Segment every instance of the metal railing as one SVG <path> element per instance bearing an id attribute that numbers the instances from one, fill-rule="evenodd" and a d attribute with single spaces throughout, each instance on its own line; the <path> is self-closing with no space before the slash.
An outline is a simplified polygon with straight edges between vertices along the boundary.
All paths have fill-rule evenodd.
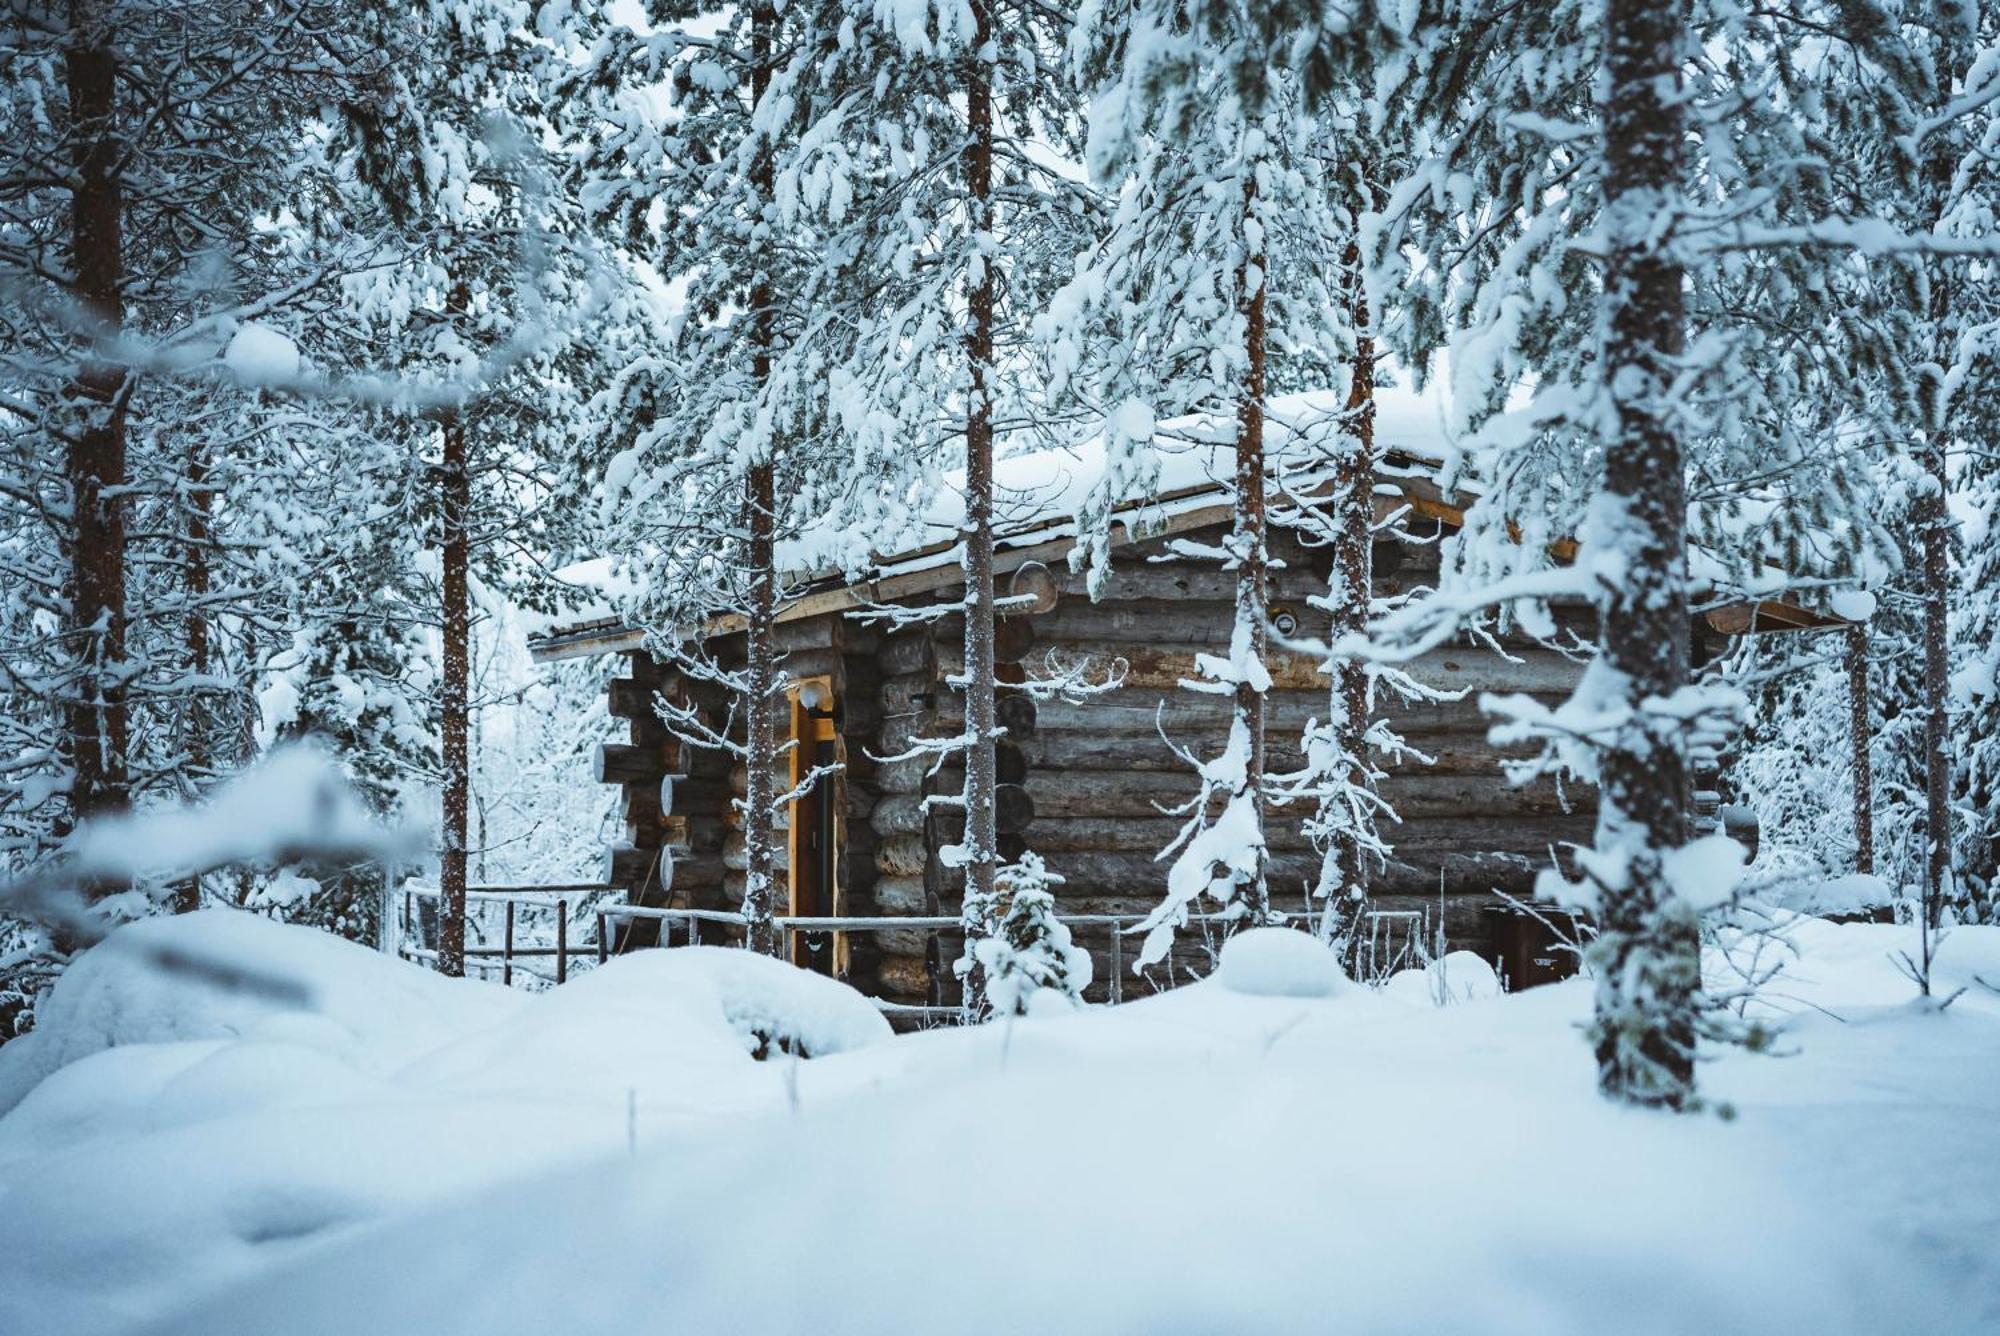
<path id="1" fill-rule="evenodd" d="M 625 888 L 590 882 L 528 886 L 479 886 L 467 888 L 468 903 L 497 902 L 505 905 L 500 946 L 466 947 L 467 965 L 485 970 L 499 969 L 503 984 L 512 985 L 516 960 L 554 958 L 556 984 L 567 981 L 569 959 L 593 954 L 598 965 L 607 962 L 615 946 L 614 921 L 655 921 L 661 925 L 661 947 L 673 945 L 674 925 L 680 925 L 684 945 L 701 945 L 704 924 L 721 930 L 746 928 L 750 920 L 738 911 L 687 908 L 661 908 L 620 904 L 595 906 L 596 942 L 572 945 L 568 936 L 570 898 L 623 892 Z M 772 921 L 782 934 L 782 959 L 794 959 L 798 938 L 843 933 L 878 933 L 905 930 L 933 932 L 963 931 L 964 920 L 954 915 L 862 916 L 774 915 Z M 1114 1005 L 1124 1000 L 1126 937 L 1150 916 L 1145 913 L 1058 913 L 1054 920 L 1072 928 L 1108 928 L 1109 999 Z M 1420 933 L 1424 916 L 1415 911 L 1368 911 L 1372 953 L 1390 955 L 1390 933 Z M 554 912 L 555 946 L 516 946 L 517 912 L 521 909 Z M 871 998 L 885 1014 L 935 1019 L 961 1018 L 960 1007 L 898 1003 Z M 402 889 L 402 940 L 407 943 L 416 927 L 415 900 L 439 898 L 441 892 L 435 887 L 405 885 Z M 1273 911 L 1273 920 L 1288 925 L 1315 922 L 1320 915 L 1309 911 Z M 1188 924 L 1218 924 L 1236 921 L 1231 915 L 1211 912 L 1188 915 Z M 435 950 L 404 945 L 400 953 L 413 960 L 436 960 Z"/>
<path id="2" fill-rule="evenodd" d="M 466 946 L 466 965 L 488 971 L 498 968 L 503 985 L 512 986 L 516 960 L 554 958 L 554 983 L 566 983 L 570 957 L 595 955 L 600 962 L 605 958 L 604 944 L 572 946 L 569 940 L 570 897 L 621 892 L 625 888 L 593 883 L 562 883 L 526 886 L 473 886 L 466 891 L 467 904 L 498 902 L 504 906 L 500 946 Z M 418 927 L 415 900 L 438 898 L 443 894 L 438 887 L 405 885 L 401 888 L 400 955 L 413 960 L 435 961 L 438 953 L 433 949 L 407 945 Z M 516 946 L 517 918 L 521 909 L 553 912 L 555 939 L 554 946 Z M 600 915 L 598 931 L 603 932 L 603 921 Z M 555 896 L 554 900 L 533 898 Z"/>
<path id="3" fill-rule="evenodd" d="M 882 932 L 913 929 L 932 931 L 963 930 L 964 920 L 956 915 L 914 916 L 819 916 L 773 915 L 773 922 L 783 934 L 783 959 L 794 957 L 797 936 L 843 932 Z M 659 921 L 662 925 L 662 946 L 671 945 L 671 924 L 684 924 L 685 945 L 700 944 L 702 924 L 747 927 L 749 920 L 739 912 L 729 911 L 624 906 L 602 906 L 597 909 L 599 962 L 608 959 L 611 937 L 607 921 L 614 919 Z M 1112 1004 L 1123 1002 L 1125 938 L 1129 931 L 1148 920 L 1148 913 L 1082 914 L 1057 912 L 1053 917 L 1067 927 L 1109 927 L 1109 993 Z M 959 1015 L 961 1008 L 886 1003 L 877 998 L 877 1006 L 897 1014 Z M 1319 915 L 1304 911 L 1274 911 L 1273 920 L 1287 923 L 1316 921 Z M 1190 914 L 1185 922 L 1195 924 L 1235 922 L 1234 916 L 1221 913 Z"/>

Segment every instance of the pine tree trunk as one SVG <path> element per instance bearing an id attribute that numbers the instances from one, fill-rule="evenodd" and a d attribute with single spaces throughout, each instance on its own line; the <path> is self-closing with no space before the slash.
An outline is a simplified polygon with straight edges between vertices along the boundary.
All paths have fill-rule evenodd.
<path id="1" fill-rule="evenodd" d="M 1668 396 L 1685 335 L 1682 266 L 1659 242 L 1658 220 L 1679 201 L 1684 152 L 1679 63 L 1688 39 L 1683 0 L 1607 0 L 1604 35 L 1608 98 L 1605 110 L 1606 228 L 1604 383 L 1616 421 L 1606 445 L 1605 490 L 1593 514 L 1593 541 L 1623 558 L 1624 575 L 1604 588 L 1601 626 L 1604 663 L 1622 680 L 1624 703 L 1635 712 L 1602 754 L 1597 848 L 1625 869 L 1600 887 L 1599 936 L 1590 949 L 1597 980 L 1595 1039 L 1601 1091 L 1620 1102 L 1682 1109 L 1693 1101 L 1699 968 L 1698 919 L 1667 881 L 1663 856 L 1688 840 L 1690 798 L 1686 743 L 1678 721 L 1637 712 L 1642 701 L 1672 696 L 1688 683 L 1688 602 L 1685 543 L 1686 507 L 1680 434 Z"/>
<path id="2" fill-rule="evenodd" d="M 1852 626 L 1846 631 L 1850 698 L 1850 724 L 1853 753 L 1853 812 L 1856 844 L 1855 871 L 1871 875 L 1875 869 L 1873 822 L 1873 788 L 1871 746 L 1871 721 L 1867 629 L 1861 626 Z"/>
<path id="3" fill-rule="evenodd" d="M 1923 901 L 1924 924 L 1928 930 L 1938 927 L 1949 886 L 1952 850 L 1949 796 L 1950 760 L 1947 738 L 1949 719 L 1949 676 L 1948 643 L 1951 587 L 1950 572 L 1951 522 L 1947 503 L 1948 485 L 1944 432 L 1934 429 L 1926 456 L 1928 479 L 1922 506 L 1924 611 L 1922 635 L 1924 662 L 1926 793 L 1926 856 Z M 1928 991 L 1929 964 L 1934 944 L 1930 930 L 1922 935 L 1924 987 Z"/>
<path id="4" fill-rule="evenodd" d="M 1235 605 L 1234 651 L 1241 667 L 1252 661 L 1262 664 L 1266 657 L 1268 610 L 1268 563 L 1264 418 L 1266 382 L 1266 322 L 1267 264 L 1257 214 L 1257 187 L 1254 162 L 1246 163 L 1243 190 L 1245 257 L 1236 277 L 1245 320 L 1246 352 L 1245 378 L 1239 403 L 1235 457 L 1235 508 L 1230 550 L 1238 564 Z M 1265 698 L 1261 684 L 1239 677 L 1234 693 L 1236 715 L 1247 732 L 1248 746 L 1243 783 L 1261 837 L 1265 814 Z M 1268 913 L 1268 892 L 1261 852 L 1253 877 L 1238 892 L 1256 922 Z"/>
<path id="5" fill-rule="evenodd" d="M 746 607 L 746 780 L 744 826 L 746 870 L 743 906 L 749 948 L 775 956 L 781 947 L 775 922 L 777 851 L 774 807 L 777 797 L 778 736 L 777 574 L 775 569 L 773 456 L 777 443 L 772 440 L 747 472 L 744 512 L 750 585 Z M 771 373 L 771 308 L 775 292 L 767 274 L 760 269 L 753 279 L 749 295 L 753 383 L 762 388 Z M 762 5 L 753 11 L 751 93 L 753 106 L 762 100 L 769 83 L 774 10 Z M 774 192 L 773 163 L 768 147 L 760 147 L 751 169 L 751 183 L 760 205 L 770 202 Z"/>
<path id="6" fill-rule="evenodd" d="M 190 673 L 199 679 L 208 675 L 211 665 L 211 632 L 207 599 L 211 591 L 210 550 L 212 535 L 212 506 L 208 461 L 199 438 L 191 440 L 186 459 L 187 504 L 186 541 L 187 654 Z M 188 772 L 199 782 L 206 779 L 213 764 L 212 725 L 206 687 L 198 682 L 188 697 L 186 754 Z M 201 907 L 201 877 L 196 874 L 175 888 L 173 907 L 175 913 L 194 912 Z"/>
<path id="7" fill-rule="evenodd" d="M 977 277 L 968 292 L 968 411 L 966 433 L 966 523 L 961 535 L 966 583 L 964 643 L 965 727 L 969 739 L 963 793 L 965 808 L 965 903 L 986 902 L 994 895 L 999 860 L 995 809 L 996 771 L 996 716 L 992 426 L 989 383 L 993 352 L 995 285 L 989 257 L 979 256 Z M 993 150 L 993 113 L 985 47 L 992 37 L 986 0 L 973 0 L 976 33 L 967 58 L 967 106 L 970 137 L 965 156 L 966 188 L 972 200 L 972 226 L 976 237 L 989 235 Z"/>
<path id="8" fill-rule="evenodd" d="M 441 716 L 443 780 L 438 937 L 438 969 L 454 977 L 465 974 L 467 891 L 467 829 L 470 781 L 468 738 L 470 679 L 469 523 L 471 502 L 466 440 L 461 412 L 454 407 L 444 418 L 441 472 L 440 537 L 442 553 L 442 633 L 443 663 Z"/>
<path id="9" fill-rule="evenodd" d="M 1372 542 L 1374 474 L 1374 343 L 1368 331 L 1370 313 L 1357 276 L 1352 315 L 1357 337 L 1346 409 L 1347 430 L 1351 440 L 1338 459 L 1332 483 L 1331 517 L 1333 534 L 1330 600 L 1332 607 L 1332 641 L 1367 633 L 1372 601 Z M 1363 760 L 1369 712 L 1369 679 L 1363 659 L 1349 656 L 1334 660 L 1329 714 L 1336 748 L 1349 770 L 1342 783 L 1365 787 L 1369 770 Z M 1330 866 L 1322 869 L 1322 888 L 1331 920 L 1338 895 L 1347 899 L 1352 920 L 1367 896 L 1370 870 L 1359 829 L 1347 824 L 1339 826 L 1329 852 Z M 1359 249 L 1351 245 L 1343 262 L 1350 273 L 1358 273 Z"/>
<path id="10" fill-rule="evenodd" d="M 126 646 L 126 515 L 120 490 L 126 485 L 126 404 L 132 382 L 125 369 L 99 352 L 114 345 L 123 325 L 122 205 L 116 108 L 118 68 L 105 18 L 97 4 L 76 0 L 71 4 L 72 43 L 65 55 L 74 170 L 70 223 L 75 292 L 96 345 L 66 392 L 73 426 L 65 457 L 65 477 L 72 507 L 65 637 L 77 668 L 65 704 L 65 752 L 71 770 L 70 813 L 75 820 L 120 810 L 128 804 L 128 707 L 123 675 Z"/>

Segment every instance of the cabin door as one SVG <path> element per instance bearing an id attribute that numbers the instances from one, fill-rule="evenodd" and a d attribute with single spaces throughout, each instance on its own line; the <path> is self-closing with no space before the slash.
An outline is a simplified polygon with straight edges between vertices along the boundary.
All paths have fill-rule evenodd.
<path id="1" fill-rule="evenodd" d="M 841 914 L 844 905 L 838 882 L 839 798 L 845 785 L 839 772 L 822 775 L 789 805 L 788 871 L 790 913 L 796 916 L 829 917 Z M 819 768 L 839 766 L 844 759 L 831 680 L 824 676 L 801 679 L 791 691 L 791 785 L 795 792 Z M 792 934 L 794 964 L 839 978 L 847 972 L 847 941 L 844 932 L 800 932 Z"/>

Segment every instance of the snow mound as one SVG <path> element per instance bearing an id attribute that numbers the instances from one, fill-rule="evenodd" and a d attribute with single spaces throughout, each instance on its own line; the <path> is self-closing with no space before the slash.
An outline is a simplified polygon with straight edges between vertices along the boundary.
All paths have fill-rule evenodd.
<path id="1" fill-rule="evenodd" d="M 391 1066 L 473 1024 L 494 1020 L 520 1004 L 521 997 L 492 986 L 444 978 L 319 931 L 288 927 L 239 910 L 216 909 L 126 924 L 74 961 L 40 1005 L 35 1030 L 0 1049 L 0 1114 L 12 1109 L 46 1076 L 94 1054 L 117 1047 L 218 1039 L 276 1038 L 317 1047 L 367 1068 Z"/>
<path id="2" fill-rule="evenodd" d="M 245 323 L 232 337 L 223 355 L 224 366 L 242 383 L 253 386 L 272 386 L 288 384 L 297 381 L 301 367 L 301 356 L 298 348 L 288 336 L 268 326 L 256 323 Z"/>
<path id="3" fill-rule="evenodd" d="M 616 959 L 547 996 L 553 1005 L 678 1014 L 722 1028 L 742 1048 L 758 1055 L 774 1049 L 814 1058 L 859 1049 L 889 1038 L 893 1030 L 873 1003 L 844 983 L 747 950 L 717 946 L 691 946 L 631 953 Z"/>
<path id="4" fill-rule="evenodd" d="M 1333 951 L 1311 934 L 1288 928 L 1258 928 L 1236 933 L 1223 947 L 1216 977 L 1224 988 L 1242 995 L 1288 997 L 1322 997 L 1334 994 L 1348 983 Z"/>
<path id="5" fill-rule="evenodd" d="M 1452 951 L 1420 968 L 1400 971 L 1389 977 L 1382 985 L 1383 994 L 1405 1004 L 1416 1006 L 1442 1006 L 1497 997 L 1503 992 L 1499 978 L 1491 964 L 1473 951 Z"/>

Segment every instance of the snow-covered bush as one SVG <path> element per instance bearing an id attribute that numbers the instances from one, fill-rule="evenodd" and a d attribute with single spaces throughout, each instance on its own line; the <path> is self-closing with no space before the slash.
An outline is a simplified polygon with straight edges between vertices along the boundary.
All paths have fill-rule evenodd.
<path id="1" fill-rule="evenodd" d="M 1029 852 L 998 872 L 996 893 L 990 903 L 967 902 L 967 921 L 978 928 L 969 941 L 968 949 L 955 968 L 966 984 L 968 1011 L 1011 1015 L 1025 1014 L 1034 998 L 1046 991 L 1079 1005 L 1094 968 L 1088 952 L 1074 945 L 1068 927 L 1058 921 L 1052 887 L 1063 879 L 1047 870 L 1039 855 Z"/>

